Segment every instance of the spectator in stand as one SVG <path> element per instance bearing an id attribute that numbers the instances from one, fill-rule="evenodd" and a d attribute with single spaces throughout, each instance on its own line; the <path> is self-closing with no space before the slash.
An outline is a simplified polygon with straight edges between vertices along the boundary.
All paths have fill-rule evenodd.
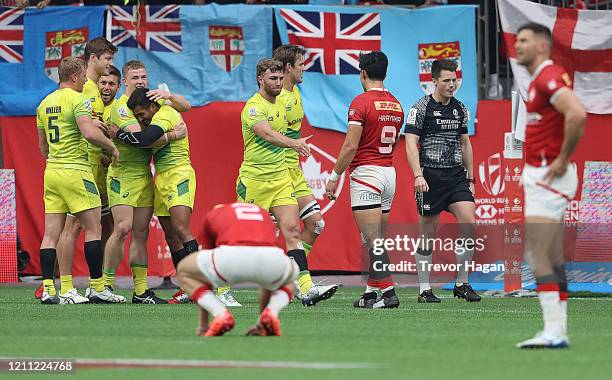
<path id="1" fill-rule="evenodd" d="M 49 5 L 83 5 L 83 0 L 0 0 L 0 6 L 16 6 L 21 8 L 31 6 L 35 6 L 39 9 L 42 9 Z"/>

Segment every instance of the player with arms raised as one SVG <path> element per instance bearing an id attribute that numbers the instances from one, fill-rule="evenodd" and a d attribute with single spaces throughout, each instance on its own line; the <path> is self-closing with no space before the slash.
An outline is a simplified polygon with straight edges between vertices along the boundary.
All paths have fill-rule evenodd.
<path id="1" fill-rule="evenodd" d="M 518 63 L 526 67 L 531 76 L 526 107 L 528 112 L 525 147 L 526 159 L 522 180 L 525 194 L 525 221 L 527 225 L 527 258 L 536 279 L 536 288 L 543 313 L 544 329 L 533 338 L 516 344 L 518 348 L 569 348 L 567 333 L 567 279 L 564 266 L 563 243 L 563 217 L 569 202 L 575 196 L 578 185 L 577 169 L 571 158 L 583 134 L 586 117 L 585 109 L 571 89 L 571 81 L 564 69 L 551 61 L 552 36 L 549 29 L 540 24 L 530 23 L 519 28 L 515 45 Z"/>
<path id="2" fill-rule="evenodd" d="M 187 257 L 180 262 L 177 273 L 181 287 L 186 290 L 200 307 L 200 321 L 196 334 L 206 336 L 220 336 L 233 328 L 235 324 L 233 316 L 223 304 L 212 292 L 212 287 L 225 287 L 246 282 L 257 283 L 260 287 L 260 307 L 261 313 L 258 324 L 246 334 L 250 335 L 281 336 L 279 312 L 289 304 L 293 290 L 293 285 L 299 269 L 294 261 L 285 256 L 283 250 L 277 247 L 274 224 L 267 211 L 253 204 L 234 203 L 217 206 L 206 214 L 204 223 L 203 244 L 204 249 Z M 213 320 L 208 324 L 208 313 L 212 314 Z"/>
<path id="3" fill-rule="evenodd" d="M 367 308 L 395 308 L 399 306 L 399 300 L 396 295 L 390 273 L 385 270 L 375 270 L 376 262 L 389 263 L 388 254 L 374 255 L 373 250 L 375 240 L 385 237 L 396 185 L 396 173 L 392 163 L 395 144 L 403 123 L 404 113 L 399 102 L 384 86 L 388 63 L 386 55 L 381 50 L 361 55 L 359 59 L 360 79 L 364 92 L 356 97 L 350 105 L 348 115 L 348 130 L 334 169 L 331 174 L 326 187 L 327 196 L 331 199 L 335 199 L 339 176 L 348 168 L 350 173 L 350 191 L 353 214 L 369 253 L 369 276 L 364 294 L 354 303 L 354 307 Z M 377 290 L 382 292 L 381 298 L 377 300 Z"/>

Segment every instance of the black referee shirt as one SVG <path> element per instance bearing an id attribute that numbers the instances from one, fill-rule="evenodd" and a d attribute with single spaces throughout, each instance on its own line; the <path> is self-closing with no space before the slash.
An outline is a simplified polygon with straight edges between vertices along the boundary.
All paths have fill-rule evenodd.
<path id="1" fill-rule="evenodd" d="M 427 95 L 417 101 L 409 111 L 406 124 L 405 132 L 420 136 L 419 142 L 420 148 L 420 163 L 421 167 L 438 168 L 451 168 L 463 165 L 461 135 L 468 133 L 467 124 L 470 116 L 464 104 L 453 97 L 447 105 L 443 105 L 434 100 L 431 95 Z"/>

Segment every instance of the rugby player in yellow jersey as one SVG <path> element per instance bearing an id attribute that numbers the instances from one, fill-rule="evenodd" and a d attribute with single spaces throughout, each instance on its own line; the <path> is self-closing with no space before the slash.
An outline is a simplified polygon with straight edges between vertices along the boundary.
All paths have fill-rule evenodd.
<path id="1" fill-rule="evenodd" d="M 123 247 L 128 234 L 132 231 L 132 236 L 129 249 L 129 259 L 134 281 L 134 292 L 132 303 L 158 304 L 167 302 L 154 294 L 147 286 L 148 259 L 146 244 L 148 237 L 149 225 L 153 212 L 154 191 L 150 164 L 152 149 L 137 147 L 115 141 L 122 158 L 109 167 L 108 178 L 108 186 L 109 202 L 115 223 L 113 232 L 109 238 L 105 248 L 104 278 L 106 285 L 112 288 L 115 278 L 115 272 L 123 256 Z M 129 61 L 123 67 L 125 93 L 113 104 L 107 124 L 126 132 L 139 132 L 141 128 L 131 109 L 127 105 L 128 99 L 137 88 L 144 88 L 148 85 L 147 72 L 144 64 L 139 61 Z M 148 91 L 147 96 L 160 102 L 166 102 L 179 111 L 188 111 L 191 107 L 184 97 L 159 90 Z M 161 137 L 162 140 L 182 138 L 186 133 L 186 127 L 182 125 Z M 180 240 L 178 244 L 174 244 L 173 260 L 178 252 L 184 250 Z M 178 240 L 171 234 L 167 239 Z"/>
<path id="2" fill-rule="evenodd" d="M 195 198 L 196 184 L 195 172 L 191 166 L 188 137 L 173 140 L 162 146 L 155 143 L 168 132 L 172 132 L 185 123 L 179 112 L 167 104 L 160 104 L 147 96 L 149 90 L 145 88 L 138 88 L 133 91 L 128 100 L 127 105 L 137 119 L 143 130 L 136 132 L 129 132 L 112 126 L 111 133 L 121 142 L 138 147 L 145 147 L 154 144 L 153 154 L 156 173 L 154 203 L 154 213 L 158 218 L 162 227 L 171 252 L 181 254 L 185 256 L 198 250 L 198 244 L 191 231 L 189 224 Z"/>
<path id="3" fill-rule="evenodd" d="M 108 75 L 103 75 L 99 78 L 98 82 L 98 86 L 100 93 L 104 106 L 103 121 L 106 122 L 109 117 L 113 102 L 114 103 L 117 92 L 121 85 L 121 73 L 115 66 L 111 65 Z"/>
<path id="4" fill-rule="evenodd" d="M 241 113 L 242 131 L 244 146 L 244 159 L 241 165 L 236 187 L 238 201 L 256 204 L 274 216 L 285 239 L 288 256 L 293 258 L 301 270 L 307 270 L 307 262 L 300 235 L 299 211 L 291 179 L 287 168 L 284 148 L 290 148 L 302 155 L 309 155 L 310 151 L 307 141 L 311 136 L 299 139 L 293 139 L 285 136 L 287 126 L 285 105 L 276 100 L 282 89 L 283 71 L 282 62 L 267 58 L 259 61 L 256 70 L 259 91 L 248 100 Z M 228 289 L 220 289 L 219 299 L 229 306 L 239 306 Z"/>
<path id="5" fill-rule="evenodd" d="M 121 74 L 115 66 L 110 66 L 109 75 L 104 75 L 100 77 L 98 84 L 102 100 L 104 104 L 104 115 L 103 120 L 106 121 L 110 112 L 111 106 L 115 99 L 116 94 L 120 84 Z M 64 280 L 62 284 L 65 288 L 59 292 L 64 293 L 65 289 L 72 289 L 71 277 L 70 273 L 71 273 L 73 261 L 73 256 L 70 252 L 66 255 L 62 255 L 62 260 L 58 260 L 59 270 L 62 275 Z M 76 240 L 80 231 L 80 225 L 77 223 L 71 223 L 72 229 L 75 235 L 73 240 Z M 109 160 L 106 155 L 102 155 L 100 159 Z M 108 162 L 102 166 L 108 166 L 109 162 Z M 67 233 L 69 230 L 65 230 L 63 234 Z M 59 239 L 66 243 L 66 240 Z M 74 247 L 73 243 L 70 247 Z"/>
<path id="6" fill-rule="evenodd" d="M 66 57 L 60 62 L 59 69 L 60 88 L 50 94 L 42 101 L 37 109 L 37 124 L 40 150 L 47 160 L 44 178 L 45 229 L 40 251 L 41 267 L 44 289 L 41 299 L 42 304 L 95 302 L 99 299 L 106 297 L 104 287 L 99 286 L 102 282 L 102 267 L 95 264 L 102 262 L 103 254 L 100 219 L 101 215 L 101 204 L 99 194 L 87 155 L 87 144 L 91 143 L 106 149 L 111 153 L 114 160 L 119 160 L 119 152 L 112 142 L 103 134 L 101 121 L 92 119 L 91 101 L 81 93 L 86 79 L 86 67 L 84 62 L 78 58 Z M 84 252 L 89 266 L 91 282 L 93 286 L 91 299 L 80 296 L 74 287 L 57 296 L 53 276 L 57 244 L 65 222 L 67 213 L 74 215 L 82 226 L 85 234 Z M 66 252 L 61 252 L 57 256 L 61 259 Z"/>
<path id="7" fill-rule="evenodd" d="M 108 74 L 111 66 L 113 57 L 118 49 L 106 39 L 99 37 L 88 42 L 85 47 L 85 57 L 87 64 L 87 81 L 83 88 L 83 93 L 89 98 L 92 105 L 92 116 L 102 121 L 104 110 L 104 106 L 98 86 L 100 76 Z M 101 163 L 102 149 L 89 143 L 88 148 L 88 157 L 100 194 L 102 205 L 102 241 L 104 246 L 112 230 L 112 219 L 109 212 L 106 191 L 106 167 Z M 71 276 L 72 260 L 74 256 L 75 244 L 82 228 L 73 217 L 69 216 L 66 220 L 66 224 L 62 232 L 58 245 L 58 251 L 67 253 L 63 256 L 68 262 L 59 261 L 60 268 L 66 268 L 65 272 L 60 269 L 61 274 L 60 279 L 65 284 L 62 288 L 68 288 L 71 282 Z M 102 283 L 102 290 L 98 289 L 97 293 L 109 295 L 108 300 L 97 297 L 96 302 L 109 303 L 122 303 L 126 301 L 123 296 L 114 294 L 110 288 L 108 292 L 100 293 L 105 287 Z M 91 283 L 85 293 L 88 298 L 92 287 Z M 102 268 L 103 261 L 91 264 Z M 103 160 L 109 162 L 108 158 Z"/>
<path id="8" fill-rule="evenodd" d="M 273 54 L 273 58 L 281 62 L 284 70 L 283 87 L 276 100 L 285 105 L 288 125 L 285 135 L 293 139 L 299 139 L 301 135 L 301 126 L 304 115 L 301 95 L 297 84 L 302 83 L 303 75 L 305 49 L 295 45 L 283 45 L 276 48 Z M 298 153 L 291 149 L 285 149 L 286 162 L 298 204 L 300 218 L 303 222 L 304 227 L 301 233 L 301 240 L 306 256 L 308 256 L 316 239 L 324 229 L 325 223 L 321 214 L 320 207 L 315 198 L 312 191 L 305 178 L 300 166 Z M 305 269 L 298 274 L 298 296 L 304 305 L 313 305 L 322 300 L 330 298 L 338 289 L 338 284 L 325 285 L 321 284 L 313 285 L 309 271 Z"/>

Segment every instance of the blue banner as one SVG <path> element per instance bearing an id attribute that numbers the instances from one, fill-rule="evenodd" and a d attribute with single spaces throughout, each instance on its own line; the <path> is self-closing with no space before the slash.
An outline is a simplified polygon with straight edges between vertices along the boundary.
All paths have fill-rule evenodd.
<path id="1" fill-rule="evenodd" d="M 311 124 L 317 127 L 345 132 L 347 128 L 347 110 L 352 99 L 363 91 L 358 76 L 358 56 L 360 51 L 381 50 L 389 57 L 389 66 L 385 85 L 400 101 L 406 110 L 420 98 L 433 90 L 430 69 L 433 60 L 443 58 L 455 59 L 459 64 L 458 74 L 461 78 L 461 84 L 455 96 L 465 104 L 471 116 L 468 130 L 473 134 L 478 96 L 477 85 L 477 72 L 475 6 L 448 6 L 411 10 L 396 8 L 358 7 L 294 6 L 280 5 L 275 7 L 276 20 L 282 42 L 300 45 L 307 49 L 303 82 L 300 86 L 305 112 Z"/>
<path id="2" fill-rule="evenodd" d="M 270 56 L 272 47 L 272 8 L 243 5 L 222 6 L 214 4 L 203 6 L 180 6 L 173 5 L 140 7 L 110 7 L 107 18 L 106 37 L 119 48 L 113 63 L 120 69 L 125 62 L 136 59 L 145 63 L 149 77 L 149 86 L 153 87 L 162 82 L 167 84 L 171 90 L 185 96 L 194 105 L 203 105 L 213 101 L 233 101 L 246 100 L 258 90 L 255 66 L 259 59 Z M 130 33 L 136 25 L 135 20 L 138 13 L 138 34 Z"/>
<path id="3" fill-rule="evenodd" d="M 40 101 L 49 93 L 57 89 L 57 69 L 61 58 L 68 56 L 83 56 L 85 44 L 89 40 L 102 35 L 105 6 L 76 7 L 68 6 L 48 7 L 42 10 L 31 8 L 20 10 L 13 8 L 0 8 L 0 15 L 3 20 L 0 26 L 0 33 L 8 35 L 4 38 L 0 38 L 0 47 L 4 54 L 0 54 L 0 71 L 2 75 L 0 82 L 0 115 L 33 115 Z"/>

